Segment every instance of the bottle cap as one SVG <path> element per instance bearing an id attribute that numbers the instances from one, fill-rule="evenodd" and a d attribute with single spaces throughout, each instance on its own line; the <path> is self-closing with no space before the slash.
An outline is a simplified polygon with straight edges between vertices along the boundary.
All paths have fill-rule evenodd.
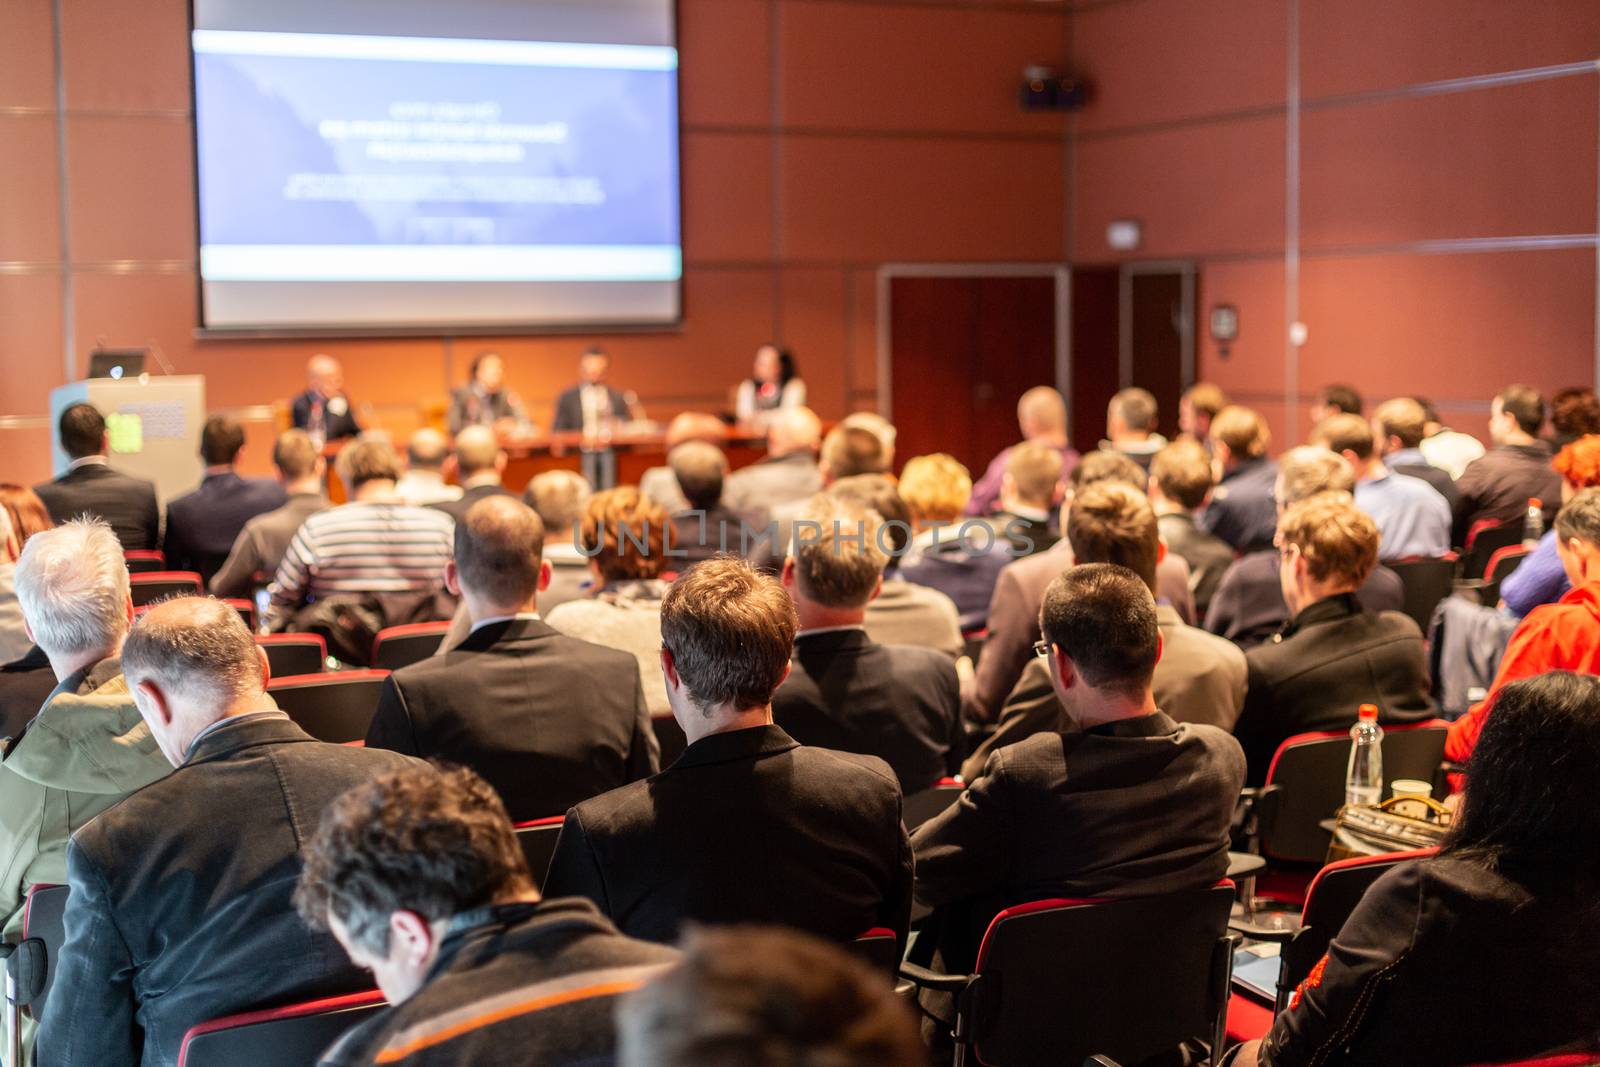
<path id="1" fill-rule="evenodd" d="M 1543 504 L 1540 498 L 1534 497 L 1530 497 L 1528 503 L 1530 510 L 1535 509 L 1542 510 Z"/>
<path id="2" fill-rule="evenodd" d="M 1378 718 L 1379 710 L 1375 704 L 1368 703 L 1360 706 L 1358 713 L 1358 717 L 1360 721 L 1374 721 Z"/>

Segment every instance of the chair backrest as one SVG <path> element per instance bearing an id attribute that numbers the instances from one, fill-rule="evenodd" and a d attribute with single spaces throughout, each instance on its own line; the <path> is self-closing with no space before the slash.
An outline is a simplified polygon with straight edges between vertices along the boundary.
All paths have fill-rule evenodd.
<path id="1" fill-rule="evenodd" d="M 34 1018 L 41 1018 L 46 998 L 53 982 L 58 956 L 65 939 L 64 915 L 70 888 L 65 885 L 37 884 L 28 889 L 24 907 L 23 938 L 37 938 L 45 944 L 46 966 L 43 993 L 33 1001 L 28 1010 Z"/>
<path id="2" fill-rule="evenodd" d="M 1520 521 L 1503 522 L 1490 519 L 1482 519 L 1473 523 L 1466 536 L 1463 547 L 1463 573 L 1468 576 L 1478 575 L 1485 572 L 1489 560 L 1499 549 L 1521 543 L 1524 524 Z"/>
<path id="3" fill-rule="evenodd" d="M 295 723 L 318 740 L 340 743 L 364 739 L 376 710 L 383 683 L 390 672 L 381 670 L 363 669 L 332 673 L 292 676 L 270 679 L 267 688 L 279 708 L 288 714 Z"/>
<path id="4" fill-rule="evenodd" d="M 1279 786 L 1271 818 L 1262 821 L 1260 844 L 1262 855 L 1276 860 L 1319 864 L 1326 855 L 1330 833 L 1318 824 L 1333 817 L 1343 802 L 1350 740 L 1347 730 L 1300 734 L 1285 740 L 1279 747 L 1268 770 L 1266 784 Z M 1432 782 L 1442 762 L 1447 724 L 1437 719 L 1414 724 L 1384 725 L 1383 768 L 1386 782 L 1403 777 Z"/>
<path id="5" fill-rule="evenodd" d="M 980 1063 L 1022 1067 L 1079 1063 L 1098 1053 L 1122 1063 L 1140 1063 L 1196 1037 L 1217 1044 L 1227 1003 L 1233 941 L 1227 935 L 1227 921 L 1235 896 L 1231 881 L 1207 889 L 1110 901 L 1046 900 L 1003 910 L 990 924 L 979 949 L 974 983 L 962 997 L 970 1005 L 971 1039 Z"/>
<path id="6" fill-rule="evenodd" d="M 892 929 L 877 927 L 869 930 L 855 938 L 847 948 L 857 958 L 893 981 L 898 972 L 901 955 L 899 943 Z"/>
<path id="7" fill-rule="evenodd" d="M 928 789 L 906 796 L 903 802 L 903 820 L 908 831 L 914 831 L 924 823 L 941 813 L 959 798 L 965 786 L 956 779 L 946 778 Z"/>
<path id="8" fill-rule="evenodd" d="M 437 651 L 451 625 L 448 620 L 400 625 L 384 628 L 376 635 L 373 651 L 374 667 L 387 670 L 396 670 L 426 659 Z"/>
<path id="9" fill-rule="evenodd" d="M 565 816 L 553 816 L 515 824 L 514 829 L 518 842 L 522 849 L 531 875 L 536 888 L 542 889 Z"/>
<path id="10" fill-rule="evenodd" d="M 179 571 L 153 571 L 130 574 L 130 597 L 135 608 L 145 606 L 167 597 L 199 595 L 204 587 L 201 577 L 197 572 Z"/>
<path id="11" fill-rule="evenodd" d="M 1493 606 L 1498 602 L 1500 595 L 1500 588 L 1503 583 L 1520 565 L 1532 550 L 1520 542 L 1497 549 L 1487 561 L 1483 575 L 1484 584 L 1480 596 L 1480 603 Z"/>
<path id="12" fill-rule="evenodd" d="M 1387 564 L 1401 580 L 1403 591 L 1403 611 L 1416 622 L 1425 634 L 1429 629 L 1434 611 L 1440 601 L 1452 593 L 1457 559 L 1452 555 L 1447 557 L 1398 561 Z"/>
<path id="13" fill-rule="evenodd" d="M 193 1026 L 185 1033 L 179 1052 L 177 1067 L 298 1067 L 317 1062 L 324 1050 L 351 1028 L 388 1006 L 381 992 L 374 990 L 223 1017 Z"/>
<path id="14" fill-rule="evenodd" d="M 125 561 L 130 574 L 166 571 L 166 564 L 164 553 L 159 550 L 146 549 L 124 551 Z"/>
<path id="15" fill-rule="evenodd" d="M 255 602 L 249 598 L 223 598 L 221 602 L 235 609 L 252 633 L 256 633 L 258 620 Z"/>
<path id="16" fill-rule="evenodd" d="M 265 651 L 273 678 L 318 674 L 326 669 L 326 643 L 320 634 L 306 633 L 285 633 L 255 636 L 256 643 Z"/>

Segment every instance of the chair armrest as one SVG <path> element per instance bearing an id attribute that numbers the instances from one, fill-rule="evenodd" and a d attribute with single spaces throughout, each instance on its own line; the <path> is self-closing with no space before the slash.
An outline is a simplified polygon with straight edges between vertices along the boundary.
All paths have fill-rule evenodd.
<path id="1" fill-rule="evenodd" d="M 902 962 L 899 969 L 899 975 L 921 988 L 955 992 L 963 991 L 971 982 L 972 976 L 941 973 L 913 963 Z"/>
<path id="2" fill-rule="evenodd" d="M 1229 930 L 1252 940 L 1274 943 L 1281 945 L 1287 945 L 1299 930 L 1298 926 L 1292 929 L 1285 929 L 1252 923 L 1241 919 L 1231 919 L 1228 924 Z"/>
<path id="3" fill-rule="evenodd" d="M 1102 1054 L 1097 1054 L 1090 1057 L 1084 1061 L 1083 1067 L 1122 1067 L 1119 1063 L 1111 1058 Z"/>

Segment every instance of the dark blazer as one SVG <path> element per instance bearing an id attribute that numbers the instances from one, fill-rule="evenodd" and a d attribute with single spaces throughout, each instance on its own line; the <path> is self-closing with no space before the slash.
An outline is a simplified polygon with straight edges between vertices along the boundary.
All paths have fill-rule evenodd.
<path id="1" fill-rule="evenodd" d="M 672 516 L 673 540 L 666 568 L 680 573 L 694 564 L 724 553 L 736 556 L 744 555 L 746 546 L 757 552 L 756 541 L 766 527 L 766 513 L 755 510 L 735 510 L 720 503 L 711 508 L 681 511 Z"/>
<path id="2" fill-rule="evenodd" d="M 19 736 L 57 686 L 57 679 L 47 656 L 35 644 L 23 657 L 0 667 L 0 739 Z"/>
<path id="3" fill-rule="evenodd" d="M 1560 506 L 1563 478 L 1552 466 L 1553 454 L 1550 444 L 1539 439 L 1528 445 L 1499 445 L 1470 463 L 1456 482 L 1459 494 L 1454 511 L 1454 544 L 1463 544 L 1472 525 L 1482 519 L 1493 519 L 1503 523 L 1520 523 L 1525 519 L 1530 497 L 1540 499 L 1548 527 Z"/>
<path id="4" fill-rule="evenodd" d="M 473 486 L 464 490 L 461 496 L 455 500 L 441 501 L 426 505 L 450 515 L 457 523 L 462 521 L 467 511 L 475 504 L 481 500 L 496 496 L 514 496 L 498 482 L 494 484 Z"/>
<path id="5" fill-rule="evenodd" d="M 1304 608 L 1279 635 L 1247 652 L 1248 679 L 1244 708 L 1234 730 L 1249 759 L 1249 784 L 1262 784 L 1276 748 L 1289 737 L 1306 732 L 1347 729 L 1355 724 L 1360 704 L 1378 704 L 1380 724 L 1409 723 L 1432 718 L 1437 712 L 1431 699 L 1427 655 L 1421 631 L 1413 620 L 1398 611 L 1372 612 L 1364 609 L 1355 594 L 1337 594 Z"/>
<path id="6" fill-rule="evenodd" d="M 111 526 L 125 551 L 160 548 L 161 510 L 154 485 L 99 463 L 89 463 L 68 471 L 55 480 L 34 487 L 54 523 L 59 524 L 86 514 L 102 518 Z"/>
<path id="7" fill-rule="evenodd" d="M 950 597 L 957 607 L 963 633 L 978 630 L 987 626 L 988 612 L 1000 571 L 1015 560 L 1014 547 L 999 530 L 993 539 L 975 531 L 971 540 L 958 539 L 956 528 L 942 532 L 939 542 L 911 552 L 900 561 L 897 574 L 907 581 L 935 589 Z"/>
<path id="8" fill-rule="evenodd" d="M 905 795 L 925 790 L 958 770 L 966 747 L 959 717 L 960 693 L 956 669 L 948 657 L 933 649 L 878 644 L 859 628 L 798 635 L 789 676 L 773 696 L 773 721 L 800 744 L 879 757 L 891 766 Z"/>
<path id="9" fill-rule="evenodd" d="M 1170 552 L 1185 560 L 1190 570 L 1190 587 L 1193 594 L 1198 619 L 1203 619 L 1223 575 L 1237 558 L 1232 546 L 1222 539 L 1199 528 L 1191 514 L 1171 513 L 1158 517 L 1159 532 Z"/>
<path id="10" fill-rule="evenodd" d="M 1254 459 L 1241 464 L 1225 475 L 1213 490 L 1211 498 L 1196 518 L 1201 529 L 1218 537 L 1242 553 L 1271 547 L 1276 530 L 1277 518 L 1274 494 L 1278 469 L 1276 463 L 1265 459 Z"/>
<path id="11" fill-rule="evenodd" d="M 743 511 L 772 511 L 782 505 L 805 500 L 822 490 L 822 478 L 814 456 L 808 451 L 798 451 L 779 456 L 770 456 L 730 473 L 724 483 L 723 504 L 731 509 Z"/>
<path id="12" fill-rule="evenodd" d="M 288 498 L 279 482 L 268 479 L 246 479 L 231 471 L 206 476 L 196 490 L 175 499 L 168 504 L 165 550 L 168 569 L 197 571 L 205 584 L 223 567 L 237 538 L 249 519 L 283 506 Z"/>
<path id="13" fill-rule="evenodd" d="M 988 519 L 998 539 L 1016 558 L 1046 551 L 1055 545 L 1062 538 L 1059 529 L 1059 509 L 1052 509 L 1045 520 L 1027 518 L 1004 511 L 994 513 Z"/>
<path id="14" fill-rule="evenodd" d="M 300 851 L 332 801 L 351 787 L 416 762 L 392 753 L 317 742 L 284 717 L 270 714 L 225 723 L 197 740 L 183 766 L 93 819 L 73 836 L 66 855 L 70 896 L 66 914 L 66 939 L 36 1043 L 37 1062 L 62 1067 L 172 1067 L 185 1031 L 198 1022 L 245 1010 L 371 987 L 371 977 L 352 965 L 330 933 L 310 929 L 296 913 L 290 899 L 302 867 Z"/>
<path id="15" fill-rule="evenodd" d="M 1147 895 L 1205 888 L 1226 874 L 1230 822 L 1246 770 L 1238 743 L 1217 727 L 1178 723 L 1158 712 L 1073 733 L 1041 733 L 992 753 L 983 772 L 951 807 L 920 827 L 913 838 L 918 903 L 945 909 L 942 953 L 947 966 L 970 967 L 980 934 L 994 914 L 1006 906 L 1045 898 Z"/>
<path id="16" fill-rule="evenodd" d="M 1280 558 L 1277 550 L 1270 549 L 1248 554 L 1235 561 L 1222 576 L 1204 620 L 1205 629 L 1232 641 L 1246 651 L 1270 638 L 1289 622 L 1289 610 L 1283 597 L 1280 579 Z M 1379 563 L 1355 595 L 1369 612 L 1401 611 L 1404 604 L 1403 583 L 1395 572 Z"/>
<path id="17" fill-rule="evenodd" d="M 563 391 L 558 397 L 553 416 L 551 432 L 575 432 L 583 430 L 583 416 L 581 396 L 582 385 L 575 385 Z M 626 419 L 630 416 L 625 394 L 620 390 L 607 386 L 611 416 Z"/>
<path id="18" fill-rule="evenodd" d="M 514 822 L 559 815 L 575 804 L 656 772 L 660 753 L 632 655 L 563 635 L 539 619 L 520 619 L 491 624 L 471 633 L 457 648 L 396 671 L 386 680 L 365 745 L 469 766 L 498 790 Z"/>
<path id="19" fill-rule="evenodd" d="M 280 507 L 255 517 L 246 522 L 226 560 L 209 582 L 210 593 L 222 597 L 249 596 L 258 585 L 264 586 L 272 580 L 293 538 L 306 518 L 329 507 L 329 501 L 320 493 L 295 493 Z"/>
<path id="20" fill-rule="evenodd" d="M 674 942 L 685 922 L 782 924 L 840 943 L 875 927 L 891 927 L 904 945 L 909 919 L 912 859 L 901 817 L 901 792 L 889 767 L 875 758 L 802 746 L 774 725 L 712 735 L 695 742 L 665 771 L 574 807 L 566 817 L 545 885 L 546 896 L 587 896 L 627 935 L 657 942 Z"/>
<path id="21" fill-rule="evenodd" d="M 505 390 L 490 394 L 480 394 L 473 384 L 468 384 L 453 390 L 447 418 L 448 431 L 454 436 L 467 426 L 478 425 L 490 426 L 502 419 L 522 420 L 526 418 L 525 410 L 513 395 Z"/>
<path id="22" fill-rule="evenodd" d="M 363 431 L 354 414 L 354 405 L 346 398 L 346 411 L 342 414 L 335 414 L 327 410 L 324 403 L 324 437 L 327 442 L 357 436 Z M 314 401 L 313 393 L 309 389 L 294 397 L 291 407 L 292 423 L 295 428 L 308 430 Z"/>

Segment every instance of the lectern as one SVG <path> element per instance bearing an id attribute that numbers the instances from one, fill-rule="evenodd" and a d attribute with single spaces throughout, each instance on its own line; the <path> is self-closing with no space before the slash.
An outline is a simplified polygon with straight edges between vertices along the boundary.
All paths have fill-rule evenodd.
<path id="1" fill-rule="evenodd" d="M 74 403 L 89 402 L 107 416 L 111 439 L 110 464 L 117 469 L 155 483 L 159 498 L 164 502 L 199 485 L 204 467 L 199 454 L 199 439 L 205 416 L 205 378 L 199 375 L 169 376 L 142 375 L 125 379 L 98 378 L 68 384 L 52 390 L 50 406 L 53 470 L 58 477 L 70 463 L 53 431 L 62 411 Z"/>

